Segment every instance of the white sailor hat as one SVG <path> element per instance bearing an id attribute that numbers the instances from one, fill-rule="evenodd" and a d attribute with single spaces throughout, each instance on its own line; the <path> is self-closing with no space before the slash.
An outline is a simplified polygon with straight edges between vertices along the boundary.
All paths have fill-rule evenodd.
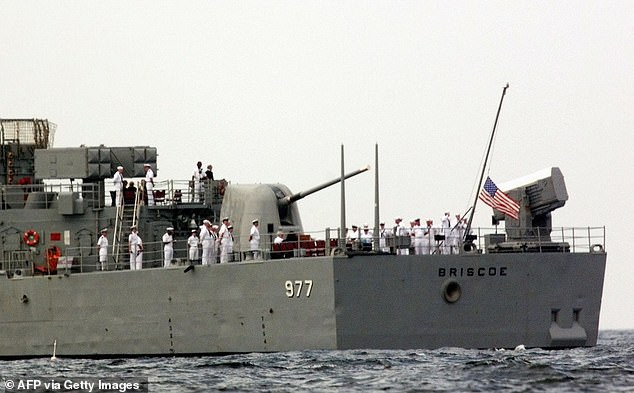
<path id="1" fill-rule="evenodd" d="M 103 232 L 107 232 L 107 228 L 104 228 L 100 231 Z"/>
<path id="2" fill-rule="evenodd" d="M 168 231 L 172 231 L 175 229 L 172 227 L 167 227 L 166 230 Z"/>
<path id="3" fill-rule="evenodd" d="M 132 225 L 131 224 L 130 229 L 135 229 L 138 227 L 136 225 Z"/>
<path id="4" fill-rule="evenodd" d="M 192 229 L 191 232 L 194 233 L 198 231 L 196 229 Z"/>
<path id="5" fill-rule="evenodd" d="M 221 220 L 224 221 L 229 221 L 229 217 L 225 217 Z"/>
<path id="6" fill-rule="evenodd" d="M 121 166 L 117 166 L 117 170 L 122 170 L 125 169 Z"/>
<path id="7" fill-rule="evenodd" d="M 234 226 L 230 225 L 226 228 L 229 229 L 233 229 L 233 227 Z"/>
<path id="8" fill-rule="evenodd" d="M 253 221 L 252 219 L 252 223 L 256 223 L 260 221 L 258 219 L 254 219 Z"/>
<path id="9" fill-rule="evenodd" d="M 151 164 L 147 163 L 146 164 L 145 162 L 144 167 L 151 167 Z"/>
<path id="10" fill-rule="evenodd" d="M 364 229 L 368 229 L 369 228 L 368 224 L 364 224 L 363 227 Z"/>
<path id="11" fill-rule="evenodd" d="M 204 221 L 203 219 L 203 224 L 207 224 L 211 225 L 211 222 L 209 220 L 205 219 Z"/>

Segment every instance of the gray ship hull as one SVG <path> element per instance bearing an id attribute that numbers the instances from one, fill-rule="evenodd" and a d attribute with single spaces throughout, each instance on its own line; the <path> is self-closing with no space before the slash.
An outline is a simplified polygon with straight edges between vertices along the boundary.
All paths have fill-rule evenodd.
<path id="1" fill-rule="evenodd" d="M 358 348 L 401 349 L 452 347 L 479 348 L 512 348 L 518 345 L 549 348 L 596 345 L 606 253 L 578 253 L 469 254 L 438 256 L 410 256 L 376 255 L 301 258 L 198 266 L 185 273 L 183 267 L 65 274 L 46 276 L 0 278 L 0 358 L 52 356 L 53 343 L 57 341 L 57 356 L 96 357 L 162 355 L 188 355 L 323 349 L 329 350 Z"/>
<path id="2" fill-rule="evenodd" d="M 0 119 L 0 341 L 0 358 L 51 356 L 55 346 L 57 356 L 98 357 L 188 355 L 323 349 L 406 349 L 446 347 L 485 348 L 518 346 L 553 348 L 596 345 L 606 259 L 605 228 L 563 228 L 553 231 L 551 212 L 564 205 L 568 197 L 561 170 L 553 167 L 507 191 L 520 210 L 508 216 L 493 204 L 494 220 L 505 220 L 505 233 L 475 229 L 461 219 L 441 228 L 416 224 L 409 233 L 399 226 L 379 236 L 378 203 L 372 244 L 347 235 L 345 225 L 316 234 L 304 231 L 296 201 L 368 170 L 364 167 L 297 193 L 282 184 L 232 184 L 226 180 L 202 179 L 202 162 L 189 180 L 157 179 L 157 148 L 147 146 L 52 148 L 55 124 L 39 119 Z M 187 271 L 184 266 L 169 267 L 187 261 L 201 264 Z M 128 268 L 128 259 L 141 249 L 143 255 Z M 253 245 L 251 235 L 257 222 L 260 229 Z M 197 237 L 201 245 L 189 245 L 189 236 Z M 128 236 L 137 229 L 143 243 L 137 246 L 138 236 Z M 209 224 L 222 222 L 225 226 L 217 231 Z M 137 186 L 122 188 L 124 178 Z M 419 255 L 402 256 L 408 248 Z"/>

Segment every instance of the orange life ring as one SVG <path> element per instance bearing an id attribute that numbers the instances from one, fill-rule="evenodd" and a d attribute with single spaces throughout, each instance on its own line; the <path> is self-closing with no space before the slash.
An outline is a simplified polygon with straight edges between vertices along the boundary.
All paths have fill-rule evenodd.
<path id="1" fill-rule="evenodd" d="M 39 240 L 39 234 L 34 230 L 31 229 L 25 232 L 23 237 L 24 241 L 28 246 L 32 247 L 38 244 Z"/>

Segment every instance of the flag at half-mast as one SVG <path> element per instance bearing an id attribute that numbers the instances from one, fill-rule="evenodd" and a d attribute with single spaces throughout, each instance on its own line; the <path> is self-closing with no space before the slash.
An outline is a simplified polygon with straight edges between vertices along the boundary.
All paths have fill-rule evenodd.
<path id="1" fill-rule="evenodd" d="M 520 205 L 499 189 L 491 179 L 488 176 L 478 198 L 493 208 L 517 220 L 519 216 Z"/>

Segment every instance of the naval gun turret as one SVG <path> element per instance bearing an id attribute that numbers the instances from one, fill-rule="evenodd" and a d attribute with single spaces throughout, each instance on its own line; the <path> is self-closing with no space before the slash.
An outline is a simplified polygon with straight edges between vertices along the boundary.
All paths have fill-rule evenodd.
<path id="1" fill-rule="evenodd" d="M 547 251 L 568 251 L 569 247 L 567 243 L 552 242 L 550 235 L 552 230 L 552 221 L 551 212 L 565 205 L 568 196 L 563 175 L 558 167 L 551 167 L 522 178 L 500 185 L 500 189 L 506 190 L 506 194 L 520 205 L 519 218 L 515 219 L 495 209 L 493 217 L 494 221 L 505 220 L 506 239 L 502 239 L 499 235 L 491 235 L 488 239 L 488 252 Z"/>
<path id="2" fill-rule="evenodd" d="M 297 193 L 292 193 L 287 186 L 280 184 L 230 184 L 226 186 L 220 216 L 229 218 L 238 235 L 235 239 L 236 243 L 245 238 L 249 233 L 253 220 L 257 219 L 260 224 L 260 232 L 272 234 L 280 230 L 287 234 L 300 234 L 304 231 L 296 202 L 305 197 L 340 182 L 340 177 Z M 369 165 L 344 175 L 344 180 L 369 170 Z M 235 244 L 234 248 L 239 250 L 239 245 Z"/>

